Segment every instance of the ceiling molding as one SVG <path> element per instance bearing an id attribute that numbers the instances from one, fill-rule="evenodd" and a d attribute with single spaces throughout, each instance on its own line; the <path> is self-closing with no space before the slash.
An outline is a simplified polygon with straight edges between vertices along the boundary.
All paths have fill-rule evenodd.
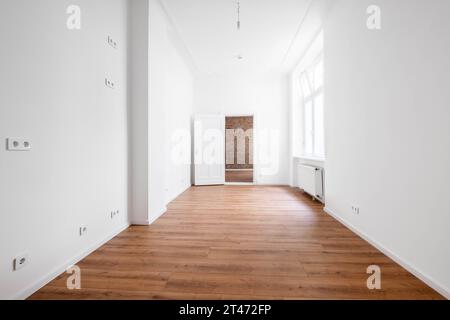
<path id="1" fill-rule="evenodd" d="M 169 23 L 173 29 L 176 34 L 177 38 L 184 50 L 187 57 L 186 57 L 191 68 L 194 73 L 198 73 L 201 71 L 200 70 L 194 58 L 192 53 L 187 45 L 184 40 L 179 31 L 179 28 L 176 23 L 167 6 L 164 2 L 164 0 L 157 0 L 161 7 Z"/>
<path id="2" fill-rule="evenodd" d="M 311 10 L 313 4 L 315 0 L 310 0 L 308 4 L 307 8 L 301 20 L 294 36 L 285 54 L 281 63 L 283 66 L 285 62 L 293 47 L 295 42 L 296 42 L 299 35 L 303 27 L 307 17 L 309 14 Z"/>

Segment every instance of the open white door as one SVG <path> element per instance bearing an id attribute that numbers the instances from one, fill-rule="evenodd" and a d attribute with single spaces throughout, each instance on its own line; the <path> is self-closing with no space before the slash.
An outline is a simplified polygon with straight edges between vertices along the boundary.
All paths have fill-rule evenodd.
<path id="1" fill-rule="evenodd" d="M 220 185 L 225 183 L 225 116 L 223 115 L 213 114 L 215 115 L 196 115 L 194 118 L 194 183 L 199 186 L 204 185 Z"/>

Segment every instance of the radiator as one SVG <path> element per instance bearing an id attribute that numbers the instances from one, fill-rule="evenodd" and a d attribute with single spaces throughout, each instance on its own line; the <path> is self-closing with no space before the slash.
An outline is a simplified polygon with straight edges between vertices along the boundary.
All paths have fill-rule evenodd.
<path id="1" fill-rule="evenodd" d="M 323 201 L 324 197 L 323 179 L 324 173 L 322 168 L 312 166 L 299 164 L 297 169 L 298 173 L 298 187 L 304 190 L 304 191 L 320 201 Z"/>

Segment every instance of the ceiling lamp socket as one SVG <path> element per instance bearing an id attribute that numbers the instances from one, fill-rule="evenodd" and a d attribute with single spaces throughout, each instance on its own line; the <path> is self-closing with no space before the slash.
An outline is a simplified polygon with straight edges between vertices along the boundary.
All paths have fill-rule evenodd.
<path id="1" fill-rule="evenodd" d="M 240 3 L 241 2 L 237 1 L 237 30 L 240 31 L 241 27 L 240 11 L 241 7 L 240 8 Z"/>

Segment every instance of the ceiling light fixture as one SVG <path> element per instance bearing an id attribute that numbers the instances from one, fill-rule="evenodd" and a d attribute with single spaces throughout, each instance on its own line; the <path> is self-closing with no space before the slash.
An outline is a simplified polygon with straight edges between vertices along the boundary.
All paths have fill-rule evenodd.
<path id="1" fill-rule="evenodd" d="M 241 9 L 240 2 L 239 0 L 236 1 L 237 9 L 237 24 L 236 22 L 237 28 L 237 32 L 240 32 L 241 28 L 240 10 Z M 239 61 L 243 60 L 244 58 L 241 53 L 238 54 L 234 57 Z"/>
<path id="2" fill-rule="evenodd" d="M 237 29 L 239 32 L 241 28 L 240 13 L 240 1 L 237 1 Z"/>

